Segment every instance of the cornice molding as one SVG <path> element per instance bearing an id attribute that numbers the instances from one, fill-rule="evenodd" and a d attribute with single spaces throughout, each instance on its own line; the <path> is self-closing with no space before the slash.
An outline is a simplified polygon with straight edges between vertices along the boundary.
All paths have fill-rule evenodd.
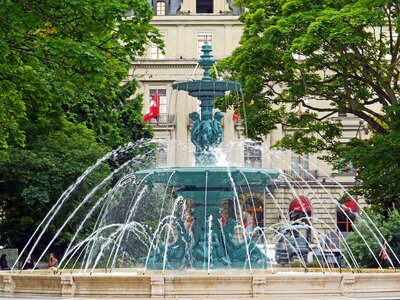
<path id="1" fill-rule="evenodd" d="M 178 15 L 176 16 L 156 16 L 152 18 L 151 24 L 157 27 L 165 25 L 172 26 L 170 25 L 177 26 L 182 26 L 189 25 L 202 26 L 225 25 L 239 25 L 244 26 L 239 20 L 239 16 L 209 15 Z"/>
<path id="2" fill-rule="evenodd" d="M 159 69 L 178 68 L 189 68 L 193 69 L 196 65 L 198 60 L 178 59 L 176 60 L 143 60 L 135 62 L 132 63 L 132 66 L 136 68 L 152 68 Z"/>

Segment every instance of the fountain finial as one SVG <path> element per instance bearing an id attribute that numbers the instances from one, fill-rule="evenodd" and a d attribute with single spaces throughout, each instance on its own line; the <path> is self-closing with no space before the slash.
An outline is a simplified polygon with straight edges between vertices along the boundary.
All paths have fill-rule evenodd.
<path id="1" fill-rule="evenodd" d="M 203 53 L 198 61 L 199 64 L 204 70 L 202 81 L 211 81 L 212 79 L 209 73 L 210 68 L 214 65 L 215 61 L 212 55 L 211 56 L 212 46 L 207 42 L 205 42 L 201 50 Z"/>

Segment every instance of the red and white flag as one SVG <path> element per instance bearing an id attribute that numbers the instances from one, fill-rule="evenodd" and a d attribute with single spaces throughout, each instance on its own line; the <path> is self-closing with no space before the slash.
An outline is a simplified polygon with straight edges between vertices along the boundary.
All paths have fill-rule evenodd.
<path id="1" fill-rule="evenodd" d="M 226 219 L 222 213 L 220 211 L 219 220 L 222 226 L 225 226 L 227 220 Z"/>
<path id="2" fill-rule="evenodd" d="M 152 98 L 150 105 L 145 115 L 144 116 L 144 122 L 146 122 L 158 116 L 159 112 L 159 96 L 157 91 L 156 91 Z"/>
<path id="3" fill-rule="evenodd" d="M 239 114 L 235 112 L 234 112 L 232 116 L 232 120 L 234 121 L 238 119 L 240 116 L 240 114 Z"/>

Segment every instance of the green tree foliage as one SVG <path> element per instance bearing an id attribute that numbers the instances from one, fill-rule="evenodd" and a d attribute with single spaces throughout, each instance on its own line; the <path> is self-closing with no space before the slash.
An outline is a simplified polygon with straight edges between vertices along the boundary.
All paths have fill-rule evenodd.
<path id="1" fill-rule="evenodd" d="M 397 166 L 400 162 L 398 155 L 399 115 L 398 98 L 400 92 L 398 67 L 400 43 L 398 37 L 400 4 L 395 1 L 368 0 L 320 1 L 288 0 L 283 1 L 269 0 L 238 0 L 240 4 L 249 9 L 240 17 L 245 27 L 239 46 L 232 55 L 219 64 L 234 79 L 242 82 L 250 137 L 259 139 L 282 123 L 286 135 L 274 146 L 292 149 L 299 153 L 312 152 L 321 154 L 338 168 L 343 159 L 352 163 L 357 172 L 360 185 L 357 192 L 363 194 L 382 212 L 382 201 L 400 194 L 398 184 L 400 177 Z M 365 127 L 373 137 L 369 140 L 354 139 L 347 147 L 342 144 L 342 124 L 337 117 L 338 113 L 350 113 L 364 121 Z M 244 106 L 239 101 L 234 106 Z"/>
<path id="2" fill-rule="evenodd" d="M 101 123 L 115 122 L 119 117 L 113 110 L 126 103 L 120 99 L 127 90 L 132 92 L 131 81 L 123 87 L 119 87 L 122 80 L 126 78 L 131 61 L 144 53 L 146 46 L 150 41 L 159 42 L 157 30 L 149 24 L 152 14 L 149 4 L 144 0 L 100 1 L 96 0 L 84 1 L 69 0 L 65 1 L 15 1 L 3 0 L 0 6 L 0 94 L 0 154 L 2 159 L 6 158 L 8 145 L 12 142 L 22 146 L 27 143 L 26 135 L 43 134 L 61 125 L 63 116 L 72 121 L 86 123 L 105 139 L 111 139 L 115 128 L 108 128 Z M 126 16 L 130 12 L 131 17 Z"/>
<path id="3" fill-rule="evenodd" d="M 5 217 L 0 223 L 1 239 L 0 244 L 15 247 L 22 248 L 40 221 L 44 217 L 61 194 L 83 171 L 87 166 L 105 153 L 106 148 L 96 143 L 94 132 L 81 125 L 67 123 L 62 130 L 54 130 L 47 136 L 43 136 L 31 145 L 30 149 L 26 149 L 10 146 L 10 161 L 1 164 L 2 211 Z M 86 188 L 80 189 L 80 194 L 75 196 L 75 204 L 91 184 L 89 183 Z M 45 239 L 44 243 L 49 242 L 55 227 Z"/>
<path id="4" fill-rule="evenodd" d="M 142 96 L 133 96 L 138 83 L 127 76 L 134 58 L 141 56 L 150 42 L 160 43 L 158 31 L 150 25 L 152 9 L 146 0 L 88 1 L 73 0 L 59 1 L 18 1 L 2 0 L 0 4 L 0 194 L 2 218 L 0 224 L 0 244 L 10 247 L 21 247 L 61 194 L 84 170 L 111 149 L 130 141 L 151 136 L 151 129 L 142 122 Z M 95 176 L 84 185 L 79 193 L 74 194 L 69 205 L 73 207 L 79 200 L 108 169 L 119 165 L 122 161 L 108 161 L 109 165 L 101 168 Z M 75 230 L 71 224 L 57 242 L 60 249 L 68 241 L 68 235 Z M 61 220 L 55 220 L 55 225 L 50 228 L 48 237 L 43 240 L 43 247 L 55 231 Z M 135 152 L 121 156 L 125 160 L 139 153 Z"/>
<path id="5" fill-rule="evenodd" d="M 375 209 L 387 216 L 387 209 L 394 207 L 400 210 L 400 202 L 399 198 L 400 192 L 400 187 L 399 183 L 400 175 L 400 122 L 398 118 L 399 107 L 395 104 L 387 113 L 387 117 L 391 120 L 387 135 L 374 134 L 371 138 L 366 140 L 352 139 L 348 144 L 343 146 L 341 153 L 341 158 L 352 162 L 353 167 L 357 170 L 357 174 L 356 178 L 361 184 L 355 187 L 355 193 L 364 195 L 371 203 Z"/>
<path id="6" fill-rule="evenodd" d="M 372 220 L 370 221 L 364 216 L 358 217 L 355 225 L 363 237 L 355 231 L 350 234 L 346 240 L 355 258 L 360 265 L 360 267 L 378 267 L 377 261 L 380 262 L 379 254 L 382 249 L 383 240 L 379 234 L 377 234 L 375 227 L 370 223 L 372 222 L 377 226 L 397 257 L 400 252 L 400 215 L 398 210 L 391 210 L 387 219 L 383 219 L 380 214 L 369 211 L 367 212 Z M 395 266 L 398 266 L 398 258 L 395 257 L 387 245 L 387 253 Z M 351 260 L 350 256 L 347 254 L 349 262 Z M 368 244 L 372 252 L 367 247 L 366 243 Z M 376 260 L 373 256 L 372 253 L 376 256 Z"/>
<path id="7" fill-rule="evenodd" d="M 246 106 L 250 137 L 258 139 L 272 130 L 279 122 L 287 129 L 305 128 L 285 136 L 277 146 L 295 149 L 299 152 L 318 152 L 322 150 L 336 150 L 341 134 L 340 123 L 331 118 L 339 112 L 351 113 L 365 121 L 371 131 L 386 136 L 391 121 L 385 113 L 384 109 L 396 103 L 399 92 L 399 70 L 397 66 L 400 41 L 397 37 L 399 5 L 396 1 L 367 0 L 319 1 L 289 0 L 285 1 L 267 0 L 240 0 L 237 2 L 248 9 L 240 18 L 244 25 L 244 32 L 239 46 L 230 57 L 221 62 L 220 66 L 235 79 L 242 82 Z M 301 106 L 301 113 L 295 112 Z"/>

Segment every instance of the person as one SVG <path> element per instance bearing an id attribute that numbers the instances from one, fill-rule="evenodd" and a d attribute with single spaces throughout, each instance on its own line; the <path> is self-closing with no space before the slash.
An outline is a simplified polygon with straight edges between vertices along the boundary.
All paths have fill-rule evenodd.
<path id="1" fill-rule="evenodd" d="M 57 269 L 58 265 L 58 261 L 56 257 L 54 252 L 51 252 L 49 256 L 49 260 L 48 265 L 49 269 Z"/>
<path id="2" fill-rule="evenodd" d="M 34 269 L 34 266 L 35 264 L 31 257 L 32 256 L 28 256 L 25 263 L 23 267 L 24 270 L 33 269 Z"/>
<path id="3" fill-rule="evenodd" d="M 384 241 L 382 245 L 382 246 L 381 250 L 379 254 L 380 260 L 380 264 L 382 268 L 388 267 L 390 266 L 389 261 L 389 257 L 386 250 L 386 241 Z"/>
<path id="4" fill-rule="evenodd" d="M 7 255 L 6 254 L 2 254 L 0 260 L 0 269 L 3 270 L 10 270 L 9 265 L 8 267 L 7 257 L 6 259 Z"/>

